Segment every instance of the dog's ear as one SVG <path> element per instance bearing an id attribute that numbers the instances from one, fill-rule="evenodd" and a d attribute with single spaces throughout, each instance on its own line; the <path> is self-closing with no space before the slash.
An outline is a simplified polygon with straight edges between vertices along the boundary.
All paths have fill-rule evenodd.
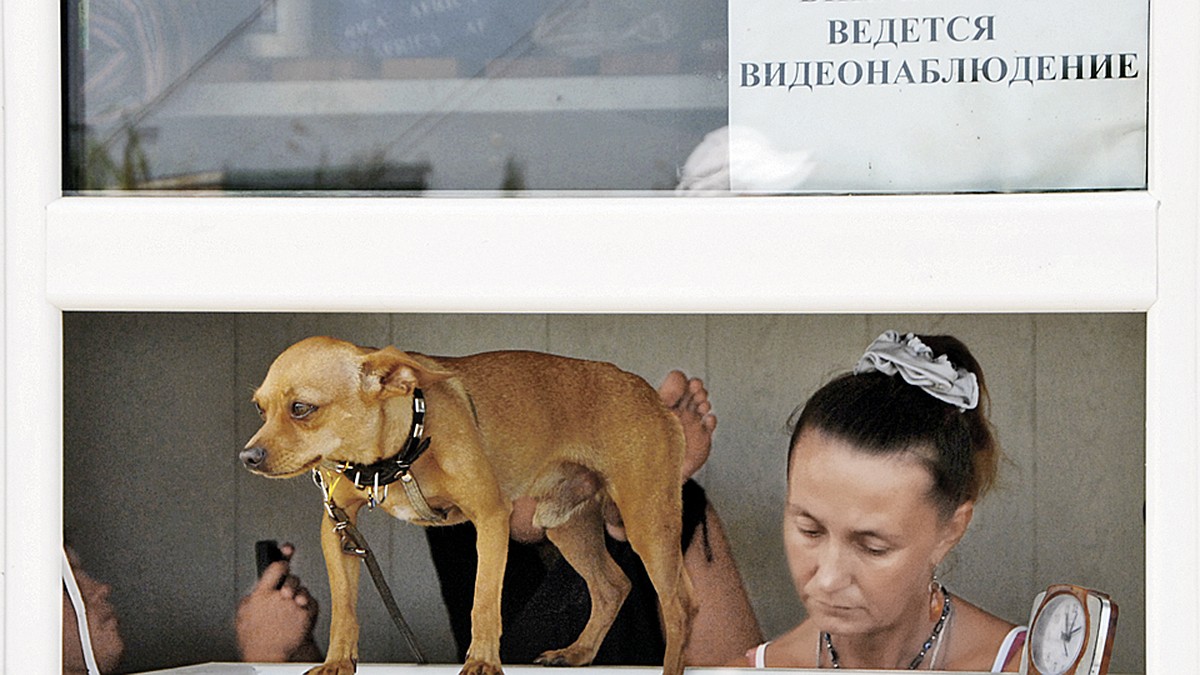
<path id="1" fill-rule="evenodd" d="M 386 398 L 411 394 L 414 388 L 428 386 L 452 376 L 450 372 L 430 367 L 419 363 L 405 352 L 390 346 L 367 354 L 364 358 L 361 370 L 362 385 L 365 391 Z"/>

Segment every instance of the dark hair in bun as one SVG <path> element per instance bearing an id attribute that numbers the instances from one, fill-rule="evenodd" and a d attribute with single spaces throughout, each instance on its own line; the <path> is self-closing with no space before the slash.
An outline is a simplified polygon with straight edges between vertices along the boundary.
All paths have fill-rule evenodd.
<path id="1" fill-rule="evenodd" d="M 976 407 L 965 410 L 934 397 L 919 386 L 910 384 L 898 375 L 887 375 L 877 371 L 839 375 L 820 389 L 795 413 L 788 455 L 789 471 L 793 451 L 801 435 L 808 430 L 816 430 L 835 437 L 871 454 L 885 455 L 908 452 L 921 459 L 933 478 L 932 497 L 944 516 L 949 516 L 959 505 L 982 496 L 994 483 L 998 468 L 1000 452 L 988 416 L 989 401 L 982 369 L 965 344 L 951 336 L 918 336 L 919 340 L 932 349 L 935 356 L 945 355 L 954 366 L 975 374 L 979 390 L 979 401 Z"/>

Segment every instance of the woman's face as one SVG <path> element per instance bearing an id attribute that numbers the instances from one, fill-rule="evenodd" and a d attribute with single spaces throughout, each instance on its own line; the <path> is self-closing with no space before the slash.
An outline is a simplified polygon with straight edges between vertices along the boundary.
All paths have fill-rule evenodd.
<path id="1" fill-rule="evenodd" d="M 932 475 L 913 454 L 872 455 L 818 430 L 807 430 L 798 438 L 791 462 L 783 536 L 793 581 L 809 615 L 821 630 L 838 635 L 866 635 L 925 618 L 929 605 L 929 586 L 934 568 L 962 536 L 971 517 L 971 503 L 963 504 L 949 520 L 942 517 L 930 497 Z"/>

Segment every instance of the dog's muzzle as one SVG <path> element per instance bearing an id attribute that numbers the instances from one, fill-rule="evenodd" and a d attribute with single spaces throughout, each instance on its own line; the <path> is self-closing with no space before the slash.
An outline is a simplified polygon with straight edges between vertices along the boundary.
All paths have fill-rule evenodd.
<path id="1" fill-rule="evenodd" d="M 258 469 L 263 465 L 267 457 L 267 452 L 263 447 L 256 446 L 248 448 L 239 453 L 239 457 L 245 466 L 250 469 Z"/>

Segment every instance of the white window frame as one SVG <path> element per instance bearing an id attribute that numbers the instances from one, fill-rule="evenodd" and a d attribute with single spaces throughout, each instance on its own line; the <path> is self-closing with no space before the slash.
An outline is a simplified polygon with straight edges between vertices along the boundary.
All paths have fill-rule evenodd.
<path id="1" fill-rule="evenodd" d="M 1190 672 L 1200 660 L 1197 465 L 1197 226 L 1200 82 L 1200 7 L 1192 0 L 1156 0 L 1151 3 L 1149 190 L 1132 192 L 957 196 L 639 199 L 615 197 L 540 199 L 63 198 L 61 194 L 58 3 L 0 0 L 3 40 L 3 208 L 5 232 L 4 395 L 4 628 L 0 636 L 5 672 L 58 672 L 59 646 L 62 421 L 61 312 L 67 310 L 180 310 L 858 312 L 1130 311 L 1147 313 L 1147 668 L 1150 673 Z"/>

